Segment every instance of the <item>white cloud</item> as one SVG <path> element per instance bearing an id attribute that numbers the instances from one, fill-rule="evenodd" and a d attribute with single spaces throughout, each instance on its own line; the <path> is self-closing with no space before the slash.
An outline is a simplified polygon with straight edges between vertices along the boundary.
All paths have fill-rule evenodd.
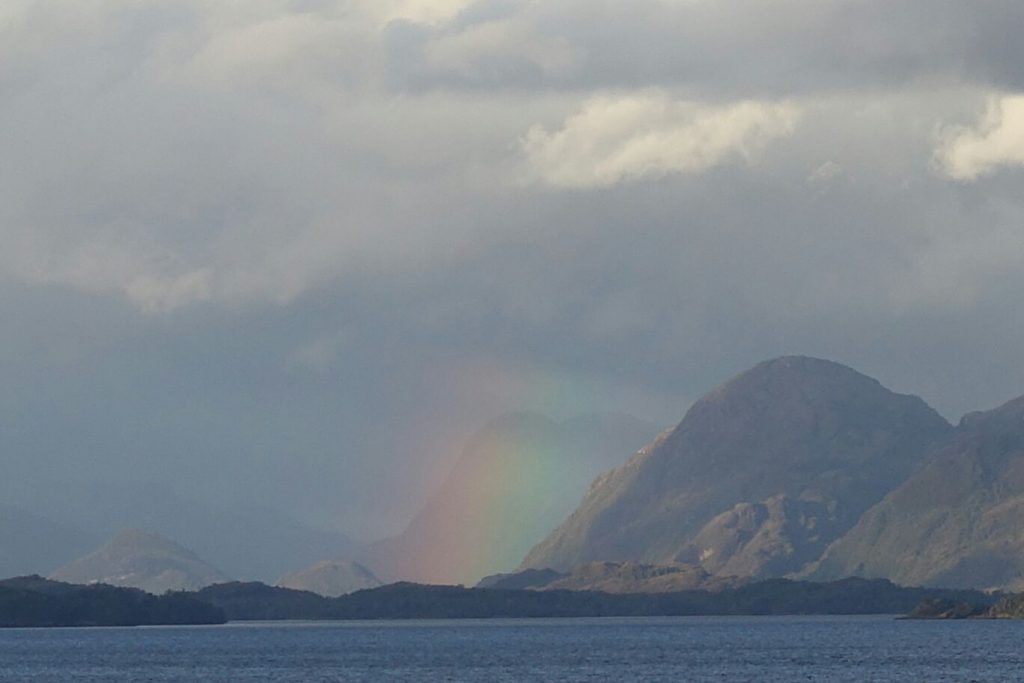
<path id="1" fill-rule="evenodd" d="M 799 117 L 799 108 L 789 103 L 747 101 L 725 106 L 707 106 L 676 100 L 663 92 L 646 93 L 617 97 L 596 97 L 586 102 L 580 111 L 567 119 L 559 130 L 551 132 L 540 126 L 531 127 L 523 143 L 523 150 L 534 176 L 548 185 L 567 188 L 607 187 L 622 182 L 661 177 L 672 173 L 693 174 L 727 163 L 750 163 L 772 141 L 792 134 Z"/>
<path id="2" fill-rule="evenodd" d="M 941 171 L 950 178 L 961 181 L 973 181 L 981 176 L 990 174 L 1002 167 L 1024 165 L 1024 94 L 991 99 L 985 114 L 974 127 L 953 126 L 945 128 L 940 132 L 940 144 L 936 152 L 936 161 Z"/>

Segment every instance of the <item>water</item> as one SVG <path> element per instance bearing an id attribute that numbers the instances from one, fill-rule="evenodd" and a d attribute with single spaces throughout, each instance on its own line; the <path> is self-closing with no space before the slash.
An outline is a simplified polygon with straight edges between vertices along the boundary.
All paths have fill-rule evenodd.
<path id="1" fill-rule="evenodd" d="M 0 631 L 0 680 L 40 683 L 74 681 L 190 682 L 197 681 L 487 681 L 846 681 L 1004 681 L 1017 679 L 1024 670 L 1024 622 L 989 621 L 933 622 L 897 621 L 890 617 L 759 617 L 755 618 L 700 618 L 442 621 L 293 624 L 232 624 L 220 627 L 18 630 Z"/>

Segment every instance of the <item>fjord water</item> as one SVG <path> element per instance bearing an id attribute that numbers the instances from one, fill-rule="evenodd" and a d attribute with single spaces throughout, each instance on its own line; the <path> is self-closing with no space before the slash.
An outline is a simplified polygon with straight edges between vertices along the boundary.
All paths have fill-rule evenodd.
<path id="1" fill-rule="evenodd" d="M 999 621 L 898 621 L 891 617 L 796 617 L 692 618 L 441 621 L 292 624 L 235 624 L 213 627 L 12 630 L 0 632 L 0 680 L 62 681 L 264 681 L 287 682 L 368 680 L 411 681 L 487 681 L 553 680 L 566 681 L 787 681 L 810 680 L 849 681 L 1013 681 L 1024 668 L 1024 623 Z"/>

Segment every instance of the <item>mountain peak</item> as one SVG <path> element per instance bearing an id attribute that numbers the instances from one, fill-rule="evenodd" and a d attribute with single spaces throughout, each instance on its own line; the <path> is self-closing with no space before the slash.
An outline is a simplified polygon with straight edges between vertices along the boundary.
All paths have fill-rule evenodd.
<path id="1" fill-rule="evenodd" d="M 800 561 L 852 526 L 864 511 L 879 500 L 920 463 L 929 446 L 953 427 L 918 397 L 894 393 L 874 379 L 836 362 L 802 356 L 786 356 L 765 361 L 724 383 L 697 401 L 671 434 L 644 449 L 625 466 L 604 476 L 593 486 L 575 513 L 527 556 L 523 566 L 563 569 L 594 560 L 664 562 L 701 555 L 707 548 L 694 548 L 693 543 L 714 537 L 717 565 L 732 566 L 724 552 L 765 559 L 764 570 L 777 574 L 798 569 Z M 749 527 L 741 539 L 722 534 L 721 529 L 701 531 L 718 516 L 731 511 Z M 813 508 L 817 526 L 827 534 L 805 528 L 803 519 Z M 746 547 L 752 538 L 773 551 L 767 554 Z M 752 504 L 748 510 L 734 509 L 740 503 Z M 777 505 L 777 500 L 794 501 L 788 505 Z"/>
<path id="2" fill-rule="evenodd" d="M 774 402 L 784 398 L 811 401 L 853 392 L 873 394 L 892 394 L 880 382 L 849 367 L 832 361 L 804 356 L 783 356 L 762 362 L 735 377 L 709 392 L 698 403 L 713 403 L 732 400 L 748 402 L 758 399 L 765 399 Z"/>

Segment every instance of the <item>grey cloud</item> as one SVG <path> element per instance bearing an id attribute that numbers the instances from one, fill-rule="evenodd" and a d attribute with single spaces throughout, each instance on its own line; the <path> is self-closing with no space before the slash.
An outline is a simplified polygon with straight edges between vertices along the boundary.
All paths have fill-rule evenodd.
<path id="1" fill-rule="evenodd" d="M 625 3 L 592 3 L 580 0 L 560 3 L 520 3 L 515 12 L 473 14 L 466 9 L 460 20 L 419 31 L 415 42 L 417 59 L 408 61 L 409 52 L 396 53 L 390 62 L 398 72 L 406 65 L 406 82 L 410 87 L 531 88 L 634 88 L 640 86 L 668 86 L 688 88 L 720 97 L 750 96 L 777 97 L 824 91 L 902 87 L 923 81 L 984 83 L 997 88 L 1014 89 L 1022 86 L 1018 44 L 1011 28 L 1024 21 L 1024 10 L 1016 3 L 998 0 L 967 4 L 953 0 L 872 0 L 868 2 L 845 0 L 807 3 L 800 0 L 732 2 L 681 2 L 653 0 Z M 553 69 L 521 52 L 499 55 L 489 50 L 464 55 L 469 65 L 457 71 L 433 66 L 424 58 L 428 44 L 472 32 L 488 22 L 510 22 L 510 17 L 527 22 L 537 40 L 563 41 L 572 64 Z"/>
<path id="2" fill-rule="evenodd" d="M 439 16 L 393 3 L 78 2 L 20 2 L 28 18 L 0 24 L 0 314 L 8 323 L 0 333 L 0 436 L 8 475 L 0 484 L 1 502 L 60 501 L 99 487 L 159 479 L 195 498 L 269 502 L 311 520 L 370 536 L 399 528 L 442 475 L 465 435 L 501 411 L 532 408 L 564 416 L 591 410 L 621 410 L 668 425 L 705 389 L 769 355 L 806 352 L 850 363 L 902 391 L 919 392 L 950 417 L 1024 392 L 1019 356 L 1024 330 L 1015 311 L 1024 279 L 1020 169 L 1002 167 L 972 183 L 950 182 L 931 165 L 946 126 L 976 126 L 990 95 L 1022 85 L 1007 27 L 1019 25 L 1021 9 L 1009 2 L 810 2 L 450 3 Z M 654 92 L 716 112 L 740 101 L 791 98 L 803 114 L 794 129 L 742 163 L 707 164 L 692 173 L 653 174 L 597 188 L 518 183 L 528 162 L 522 144 L 532 127 L 557 132 L 587 101 Z"/>

